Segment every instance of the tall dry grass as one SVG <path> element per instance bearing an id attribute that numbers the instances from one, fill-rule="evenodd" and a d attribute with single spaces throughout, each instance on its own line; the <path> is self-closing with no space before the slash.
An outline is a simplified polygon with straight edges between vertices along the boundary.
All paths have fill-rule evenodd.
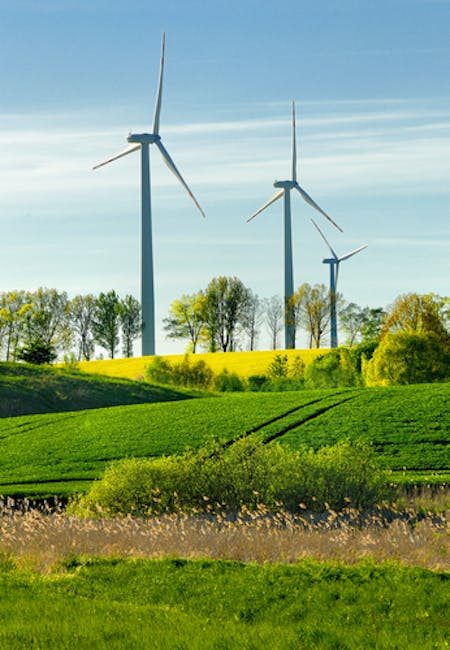
<path id="1" fill-rule="evenodd" d="M 10 499 L 0 510 L 0 554 L 13 557 L 18 566 L 46 572 L 54 570 L 61 561 L 75 555 L 136 558 L 160 558 L 166 556 L 193 558 L 227 559 L 248 562 L 280 562 L 293 563 L 301 559 L 332 560 L 352 564 L 367 558 L 377 562 L 394 561 L 436 570 L 450 571 L 450 511 L 437 514 L 432 512 L 421 513 L 411 508 L 400 510 L 381 508 L 370 513 L 361 513 L 351 510 L 339 513 L 329 510 L 317 516 L 306 512 L 301 516 L 284 512 L 272 513 L 262 507 L 252 512 L 243 510 L 233 516 L 212 514 L 194 515 L 179 513 L 145 519 L 132 517 L 84 519 L 68 516 L 59 508 L 44 512 L 28 507 L 18 509 Z"/>

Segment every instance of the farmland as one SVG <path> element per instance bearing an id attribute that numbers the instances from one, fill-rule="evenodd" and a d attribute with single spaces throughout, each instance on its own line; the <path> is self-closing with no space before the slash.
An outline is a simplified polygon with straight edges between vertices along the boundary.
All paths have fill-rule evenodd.
<path id="1" fill-rule="evenodd" d="M 264 374 L 277 353 L 276 351 L 263 351 L 215 353 L 202 353 L 189 356 L 190 361 L 204 361 L 216 374 L 226 369 L 230 372 L 234 372 L 240 376 L 245 377 L 258 374 Z M 138 379 L 144 377 L 145 367 L 152 361 L 152 357 L 140 357 L 138 358 L 129 358 L 101 360 L 82 362 L 78 365 L 82 371 L 88 373 L 99 373 L 103 375 L 133 379 Z M 325 349 L 304 349 L 300 350 L 288 350 L 281 352 L 288 357 L 288 363 L 292 363 L 293 359 L 300 357 L 306 365 L 319 355 L 324 353 Z M 171 355 L 163 358 L 175 364 L 181 361 L 185 355 Z"/>
<path id="2" fill-rule="evenodd" d="M 224 442 L 251 435 L 268 442 L 275 441 L 297 448 L 302 445 L 316 448 L 345 439 L 364 440 L 373 445 L 384 467 L 394 471 L 393 480 L 402 482 L 449 481 L 450 475 L 448 402 L 450 395 L 449 383 L 385 388 L 300 391 L 288 393 L 241 393 L 167 402 L 121 406 L 64 413 L 51 413 L 0 419 L 0 492 L 4 494 L 30 494 L 57 493 L 63 495 L 86 489 L 111 461 L 128 456 L 151 457 L 180 453 L 189 448 L 197 448 L 213 438 Z"/>

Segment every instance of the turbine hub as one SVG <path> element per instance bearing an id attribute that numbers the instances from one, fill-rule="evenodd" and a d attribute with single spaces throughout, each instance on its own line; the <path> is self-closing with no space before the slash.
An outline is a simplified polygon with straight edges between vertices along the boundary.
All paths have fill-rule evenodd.
<path id="1" fill-rule="evenodd" d="M 288 189 L 288 190 L 292 189 L 296 186 L 296 182 L 291 180 L 286 180 L 282 181 L 276 181 L 274 182 L 274 186 L 275 188 L 279 188 Z"/>
<path id="2" fill-rule="evenodd" d="M 152 144 L 160 140 L 160 136 L 155 134 L 141 133 L 143 134 L 131 134 L 127 137 L 127 141 L 131 143 Z"/>

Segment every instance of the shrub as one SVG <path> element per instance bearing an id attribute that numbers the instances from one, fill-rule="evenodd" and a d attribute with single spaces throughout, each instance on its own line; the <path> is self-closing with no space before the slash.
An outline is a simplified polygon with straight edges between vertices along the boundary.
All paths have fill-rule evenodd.
<path id="1" fill-rule="evenodd" d="M 160 357 L 155 357 L 152 361 L 145 369 L 145 380 L 166 384 L 189 387 L 196 387 L 206 389 L 211 387 L 213 380 L 214 374 L 210 367 L 202 360 L 191 362 L 188 355 L 185 355 L 182 361 L 178 363 L 172 364 L 168 361 Z"/>
<path id="2" fill-rule="evenodd" d="M 176 456 L 153 459 L 126 459 L 113 464 L 106 470 L 103 478 L 95 483 L 89 492 L 72 505 L 72 511 L 80 515 L 105 514 L 128 514 L 149 515 L 168 511 L 218 509 L 235 510 L 242 507 L 255 508 L 261 503 L 272 509 L 282 507 L 291 511 L 297 510 L 300 504 L 312 510 L 322 511 L 329 506 L 335 509 L 341 509 L 350 503 L 357 508 L 371 507 L 386 496 L 387 476 L 375 463 L 373 454 L 367 446 L 346 442 L 314 451 L 310 449 L 292 450 L 280 444 L 265 444 L 248 438 L 237 441 L 227 449 L 215 442 L 198 451 Z"/>
<path id="3" fill-rule="evenodd" d="M 246 389 L 246 385 L 245 381 L 241 378 L 235 372 L 230 373 L 227 369 L 225 369 L 215 376 L 213 381 L 214 389 L 220 392 L 234 392 L 243 391 Z"/>
<path id="4" fill-rule="evenodd" d="M 364 379 L 367 385 L 396 385 L 442 381 L 450 379 L 450 353 L 448 343 L 441 338 L 430 332 L 397 331 L 385 335 L 370 361 L 363 365 Z"/>
<path id="5" fill-rule="evenodd" d="M 305 382 L 308 388 L 323 388 L 344 387 L 361 385 L 362 381 L 360 372 L 358 370 L 358 359 L 356 355 L 352 355 L 351 351 L 346 348 L 336 348 L 325 354 L 319 356 L 306 368 L 305 375 Z"/>

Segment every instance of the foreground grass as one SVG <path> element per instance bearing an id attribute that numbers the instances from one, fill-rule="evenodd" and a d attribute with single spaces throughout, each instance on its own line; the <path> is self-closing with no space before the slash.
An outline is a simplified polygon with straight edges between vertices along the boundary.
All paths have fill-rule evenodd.
<path id="1" fill-rule="evenodd" d="M 179 453 L 188 448 L 199 448 L 214 437 L 225 441 L 252 434 L 266 441 L 277 440 L 294 448 L 304 445 L 316 448 L 344 439 L 361 440 L 373 445 L 383 467 L 394 470 L 396 482 L 441 482 L 450 480 L 449 442 L 450 438 L 449 423 L 450 383 L 409 386 L 303 391 L 288 393 L 244 393 L 160 403 L 135 405 L 75 412 L 0 419 L 0 494 L 69 494 L 89 486 L 92 480 L 99 477 L 110 462 L 127 456 L 154 457 Z"/>
<path id="2" fill-rule="evenodd" d="M 104 376 L 69 372 L 61 368 L 51 368 L 26 364 L 0 362 L 0 418 L 29 414 L 59 412 L 63 412 L 120 405 L 161 402 L 183 399 L 190 396 L 188 391 L 150 385 L 146 383 Z"/>
<path id="3" fill-rule="evenodd" d="M 62 570 L 47 576 L 17 570 L 7 561 L 0 570 L 0 646 L 9 648 L 146 648 L 280 648 L 420 648 L 445 647 L 450 637 L 447 614 L 448 606 L 449 574 L 392 565 L 375 566 L 371 563 L 348 567 L 331 563 L 302 562 L 295 566 L 246 564 L 220 561 L 153 560 L 86 560 L 69 561 Z"/>
<path id="4" fill-rule="evenodd" d="M 190 361 L 203 361 L 217 374 L 226 369 L 237 374 L 242 377 L 259 374 L 266 374 L 268 367 L 277 354 L 286 355 L 288 359 L 288 363 L 292 363 L 294 358 L 300 357 L 306 365 L 310 363 L 319 355 L 329 351 L 325 349 L 303 349 L 301 350 L 280 350 L 241 352 L 213 353 L 201 353 L 189 356 Z M 151 363 L 154 357 L 137 357 L 128 359 L 98 360 L 80 363 L 80 368 L 83 372 L 135 379 L 143 379 L 146 366 Z M 173 364 L 181 362 L 186 355 L 168 355 L 160 357 Z"/>

